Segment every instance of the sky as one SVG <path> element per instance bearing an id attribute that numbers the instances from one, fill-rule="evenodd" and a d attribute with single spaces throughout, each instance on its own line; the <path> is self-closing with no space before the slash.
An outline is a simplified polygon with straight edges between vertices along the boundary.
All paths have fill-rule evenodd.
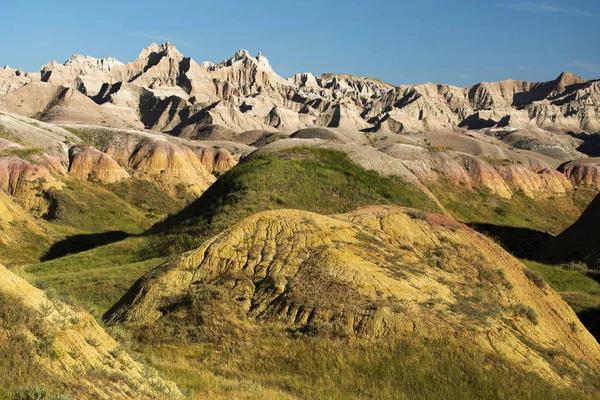
<path id="1" fill-rule="evenodd" d="M 270 0 L 236 1 L 227 0 L 131 1 L 97 0 L 23 1 L 3 2 L 0 29 L 0 64 L 29 71 L 39 71 L 40 67 L 51 60 L 63 62 L 75 53 L 99 57 L 111 56 L 125 62 L 133 61 L 143 48 L 154 42 L 170 41 L 185 55 L 199 62 L 208 61 L 218 62 L 231 57 L 240 48 L 248 49 L 254 56 L 259 51 L 269 59 L 275 71 L 285 78 L 300 72 L 312 72 L 315 76 L 327 72 L 343 73 L 379 78 L 396 85 L 430 82 L 465 86 L 484 81 L 496 81 L 509 78 L 536 81 L 552 80 L 566 70 L 588 79 L 600 78 L 600 0 L 430 0 L 314 1 Z"/>

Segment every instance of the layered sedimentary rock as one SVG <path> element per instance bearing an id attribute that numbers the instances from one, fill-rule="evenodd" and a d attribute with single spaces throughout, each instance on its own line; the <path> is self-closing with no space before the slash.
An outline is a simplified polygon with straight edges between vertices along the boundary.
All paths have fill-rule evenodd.
<path id="1" fill-rule="evenodd" d="M 104 183 L 113 183 L 130 178 L 129 174 L 116 162 L 110 156 L 91 147 L 81 148 L 74 147 L 71 150 L 70 156 L 71 160 L 69 168 L 69 173 L 73 176 L 79 179 L 84 179 L 98 181 Z"/>
<path id="2" fill-rule="evenodd" d="M 0 95 L 7 93 L 0 103 L 5 109 L 25 115 L 37 115 L 46 120 L 78 122 L 82 117 L 78 109 L 88 109 L 88 120 L 105 120 L 105 125 L 140 127 L 190 136 L 216 125 L 238 132 L 270 128 L 289 133 L 308 127 L 333 127 L 391 133 L 468 129 L 511 128 L 521 130 L 540 128 L 563 131 L 600 131 L 600 118 L 597 105 L 600 98 L 600 82 L 582 79 L 569 73 L 563 73 L 555 80 L 541 83 L 509 80 L 493 83 L 482 83 L 465 88 L 430 83 L 395 87 L 379 80 L 338 74 L 325 74 L 317 78 L 309 73 L 298 74 L 287 80 L 275 73 L 266 57 L 259 53 L 255 58 L 242 49 L 231 58 L 216 64 L 205 62 L 200 64 L 182 55 L 170 42 L 162 45 L 154 44 L 143 50 L 135 61 L 125 64 L 111 58 L 98 59 L 76 55 L 63 64 L 52 62 L 42 68 L 39 83 L 17 71 L 7 69 L 0 72 Z M 66 92 L 58 95 L 54 92 L 72 88 L 104 107 L 97 108 L 73 95 L 65 102 Z M 21 99 L 53 99 L 44 107 L 18 107 Z M 60 110 L 50 110 L 49 103 L 61 102 Z M 536 146 L 547 147 L 543 134 Z M 571 152 L 573 148 L 566 148 L 558 151 Z"/>
<path id="3" fill-rule="evenodd" d="M 47 200 L 44 195 L 48 190 L 53 189 L 61 190 L 63 184 L 55 179 L 47 168 L 13 156 L 0 157 L 0 187 L 13 197 L 24 209 L 32 211 L 36 214 L 41 215 L 47 210 L 48 206 Z"/>
<path id="4" fill-rule="evenodd" d="M 600 190 L 600 158 L 590 158 L 586 159 L 575 160 L 561 165 L 558 170 L 565 174 L 566 177 L 575 185 L 595 188 Z"/>
<path id="5" fill-rule="evenodd" d="M 301 331 L 311 326 L 327 326 L 341 334 L 372 339 L 392 339 L 406 336 L 431 337 L 452 336 L 514 361 L 557 384 L 568 384 L 570 378 L 563 376 L 548 363 L 544 350 L 558 345 L 571 356 L 585 360 L 592 367 L 600 367 L 600 347 L 560 296 L 547 286 L 539 287 L 527 277 L 523 265 L 490 240 L 447 217 L 394 207 L 369 207 L 347 214 L 327 217 L 303 211 L 283 210 L 264 212 L 249 217 L 209 240 L 195 250 L 169 261 L 141 278 L 105 317 L 110 323 L 157 324 L 173 310 L 178 310 L 178 300 L 215 286 L 224 292 L 232 312 L 258 323 L 277 323 Z M 487 313 L 486 323 L 475 322 L 472 307 Z M 474 293 L 484 294 L 484 300 L 472 300 Z"/>

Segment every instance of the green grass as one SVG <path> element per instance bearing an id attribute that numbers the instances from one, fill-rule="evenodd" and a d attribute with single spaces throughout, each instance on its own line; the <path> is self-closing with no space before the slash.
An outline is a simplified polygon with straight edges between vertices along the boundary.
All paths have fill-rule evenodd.
<path id="1" fill-rule="evenodd" d="M 252 338 L 216 345 L 208 343 L 188 344 L 182 347 L 168 344 L 144 343 L 137 347 L 165 377 L 176 382 L 182 390 L 193 398 L 203 398 L 217 395 L 235 397 L 240 391 L 250 398 L 265 398 L 264 389 L 280 394 L 272 398 L 290 395 L 300 398 L 357 399 L 365 398 L 396 399 L 594 399 L 593 387 L 588 391 L 562 390 L 552 386 L 534 374 L 525 372 L 519 367 L 491 353 L 485 353 L 473 347 L 465 347 L 452 340 L 431 340 L 415 338 L 402 341 L 367 343 L 336 341 L 319 338 L 290 338 L 282 334 L 266 332 L 266 328 Z M 256 389 L 257 384 L 264 390 Z"/>
<path id="2" fill-rule="evenodd" d="M 24 305 L 20 299 L 0 293 L 0 337 L 0 372 L 0 399 L 23 399 L 27 397 L 17 397 L 23 393 L 36 393 L 48 395 L 45 397 L 29 397 L 35 399 L 40 398 L 53 399 L 51 389 L 58 389 L 50 378 L 39 369 L 38 358 L 52 358 L 56 352 L 53 345 L 54 339 L 34 310 Z"/>
<path id="3" fill-rule="evenodd" d="M 28 278 L 41 280 L 61 293 L 67 293 L 93 310 L 101 312 L 118 299 L 134 281 L 149 269 L 168 257 L 199 246 L 204 240 L 255 212 L 279 208 L 303 209 L 324 214 L 343 213 L 364 205 L 379 204 L 396 204 L 436 210 L 435 204 L 417 188 L 401 180 L 386 178 L 372 171 L 367 171 L 350 161 L 344 153 L 324 149 L 298 148 L 274 156 L 253 158 L 226 173 L 195 202 L 163 224 L 151 234 L 128 238 L 123 241 L 54 260 L 29 266 L 22 271 Z M 103 210 L 101 201 L 81 200 L 80 209 L 70 207 L 70 216 L 65 217 L 64 224 L 86 226 L 90 229 L 111 229 L 111 220 L 124 231 L 125 221 L 111 217 L 125 215 L 128 208 L 124 208 L 115 213 Z M 115 187 L 120 203 L 107 202 L 107 206 L 126 205 L 123 199 L 134 202 L 138 195 L 127 197 L 128 190 L 144 192 L 144 187 Z M 97 204 L 98 211 L 91 216 L 83 204 Z M 129 223 L 129 232 L 136 230 L 135 220 Z M 89 219 L 85 221 L 78 221 L 77 217 Z M 159 199 L 160 204 L 168 203 Z M 119 276 L 122 268 L 124 276 Z"/>
<path id="4" fill-rule="evenodd" d="M 481 223 L 519 228 L 525 228 L 556 235 L 574 223 L 598 192 L 591 189 L 578 189 L 569 195 L 545 198 L 532 199 L 519 192 L 514 193 L 512 199 L 507 199 L 491 194 L 485 190 L 476 188 L 472 191 L 465 187 L 457 187 L 451 184 L 433 184 L 428 187 L 455 219 L 467 223 Z"/>
<path id="5" fill-rule="evenodd" d="M 286 208 L 306 210 L 326 215 L 347 212 L 362 206 L 377 204 L 393 204 L 424 209 L 430 211 L 439 211 L 438 206 L 419 189 L 399 178 L 387 178 L 373 171 L 367 171 L 351 161 L 343 152 L 326 149 L 301 147 L 281 151 L 276 155 L 256 156 L 240 164 L 223 176 L 204 193 L 200 198 L 174 217 L 168 219 L 157 227 L 158 231 L 175 232 L 188 230 L 195 233 L 215 233 L 251 214 L 265 210 Z"/>
<path id="6" fill-rule="evenodd" d="M 105 185 L 107 189 L 126 202 L 133 205 L 138 208 L 145 211 L 146 215 L 155 219 L 164 218 L 170 214 L 174 214 L 181 210 L 185 205 L 183 201 L 174 198 L 155 184 L 147 180 L 133 178 L 126 181 Z"/>
<path id="7" fill-rule="evenodd" d="M 27 159 L 29 156 L 42 154 L 45 150 L 38 148 L 15 148 L 13 149 L 7 149 L 0 151 L 0 157 L 5 157 L 12 156 L 17 157 L 23 159 Z"/>
<path id="8" fill-rule="evenodd" d="M 90 250 L 41 263 L 33 264 L 15 271 L 40 286 L 46 288 L 51 288 L 60 294 L 69 296 L 73 302 L 83 306 L 94 315 L 99 317 L 113 305 L 133 284 L 140 277 L 151 269 L 166 261 L 167 257 L 149 258 L 144 259 L 138 254 L 143 249 L 154 246 L 154 242 L 146 237 L 132 237 L 125 240 Z"/>
<path id="9" fill-rule="evenodd" d="M 556 291 L 560 294 L 576 313 L 581 321 L 594 336 L 600 341 L 600 283 L 593 279 L 579 272 L 566 270 L 557 266 L 552 266 L 529 260 L 521 260 L 528 268 L 540 274 L 544 280 Z"/>
<path id="10" fill-rule="evenodd" d="M 595 280 L 576 271 L 569 271 L 556 266 L 552 266 L 537 262 L 528 260 L 520 260 L 530 269 L 538 272 L 549 285 L 555 290 L 559 292 L 579 292 L 600 297 L 600 284 Z"/>
<path id="11" fill-rule="evenodd" d="M 37 233 L 32 231 L 26 221 L 12 221 L 9 229 L 9 233 L 12 239 L 16 240 L 17 246 L 0 244 L 0 264 L 9 267 L 29 264 L 33 262 L 37 262 L 45 253 L 51 244 L 51 238 L 45 235 L 41 232 Z"/>
<path id="12" fill-rule="evenodd" d="M 79 233 L 97 233 L 116 230 L 121 230 L 130 233 L 142 233 L 153 221 L 140 210 L 134 207 L 113 193 L 96 185 L 81 181 L 67 181 L 65 187 L 61 190 L 54 190 L 50 192 L 51 202 L 51 209 L 46 219 L 53 224 L 76 228 Z"/>

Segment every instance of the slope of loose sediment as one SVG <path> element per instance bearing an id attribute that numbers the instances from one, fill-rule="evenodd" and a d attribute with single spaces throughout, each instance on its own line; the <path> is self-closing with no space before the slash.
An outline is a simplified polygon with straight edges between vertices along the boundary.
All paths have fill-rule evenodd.
<path id="1" fill-rule="evenodd" d="M 255 214 L 208 240 L 198 248 L 169 261 L 142 277 L 105 316 L 110 323 L 153 324 L 179 309 L 188 300 L 209 287 L 218 287 L 232 303 L 233 312 L 259 323 L 275 323 L 301 331 L 317 327 L 368 340 L 413 337 L 441 338 L 449 336 L 497 354 L 543 376 L 548 381 L 561 385 L 577 384 L 583 375 L 600 367 L 600 346 L 583 326 L 569 307 L 553 290 L 529 279 L 524 266 L 490 240 L 447 217 L 394 206 L 372 206 L 346 214 L 327 217 L 298 210 L 278 210 Z M 569 370 L 569 374 L 560 374 L 561 366 Z M 554 356 L 547 357 L 548 349 L 554 349 Z M 570 361 L 581 359 L 587 364 Z"/>
<path id="2" fill-rule="evenodd" d="M 14 388 L 32 378 L 36 387 L 48 386 L 55 390 L 68 393 L 76 398 L 117 399 L 134 399 L 181 398 L 181 394 L 175 385 L 158 377 L 157 373 L 134 360 L 119 348 L 119 344 L 105 332 L 90 314 L 75 310 L 61 301 L 47 296 L 43 291 L 32 286 L 0 265 L 0 292 L 1 310 L 0 329 L 2 360 L 12 360 L 13 367 L 2 372 L 0 392 L 7 389 L 6 383 Z M 26 357 L 22 353 L 27 347 L 32 350 Z M 28 374 L 22 375 L 26 370 Z"/>

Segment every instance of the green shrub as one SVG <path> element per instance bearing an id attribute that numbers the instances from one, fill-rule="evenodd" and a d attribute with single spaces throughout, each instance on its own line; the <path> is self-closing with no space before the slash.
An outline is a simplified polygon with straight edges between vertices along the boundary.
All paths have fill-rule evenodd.
<path id="1" fill-rule="evenodd" d="M 70 399 L 67 396 L 59 394 L 50 394 L 46 388 L 40 387 L 34 387 L 26 386 L 28 387 L 23 387 L 11 389 L 8 394 L 9 400 L 66 400 Z"/>
<path id="2" fill-rule="evenodd" d="M 517 303 L 519 304 L 508 306 L 508 311 L 519 317 L 524 317 L 528 319 L 535 325 L 539 323 L 538 319 L 538 315 L 536 311 L 531 307 L 525 305 L 521 303 Z"/>
<path id="3" fill-rule="evenodd" d="M 525 275 L 537 286 L 541 288 L 545 288 L 546 287 L 546 283 L 540 273 L 537 272 L 528 268 L 524 268 Z"/>

